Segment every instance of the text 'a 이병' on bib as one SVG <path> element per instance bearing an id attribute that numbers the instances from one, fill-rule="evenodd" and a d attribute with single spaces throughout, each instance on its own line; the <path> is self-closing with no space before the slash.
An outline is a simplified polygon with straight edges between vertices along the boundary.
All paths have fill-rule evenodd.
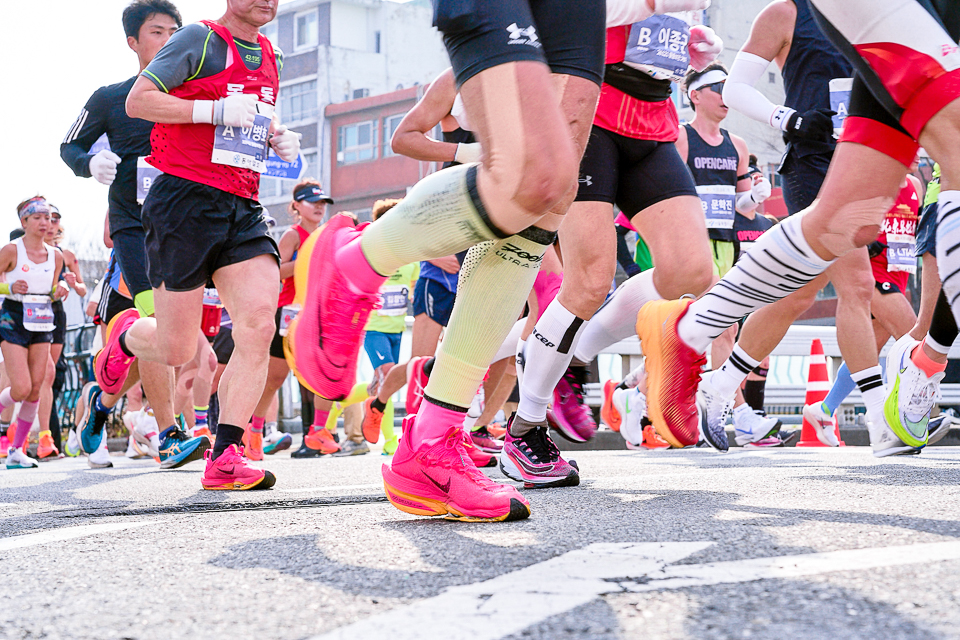
<path id="1" fill-rule="evenodd" d="M 52 307 L 52 301 L 50 297 L 46 295 L 24 295 L 22 300 L 23 308 L 23 324 L 25 329 L 34 332 L 49 332 L 55 330 L 54 313 Z"/>
<path id="2" fill-rule="evenodd" d="M 146 162 L 146 157 L 139 157 L 137 163 L 137 170 L 136 174 L 137 186 L 137 202 L 142 205 L 153 183 L 162 173 L 160 170 Z"/>
<path id="3" fill-rule="evenodd" d="M 269 131 L 273 112 L 273 106 L 258 101 L 257 106 L 258 113 L 254 118 L 254 125 L 249 128 L 235 127 L 223 125 L 216 126 L 214 137 L 214 145 L 211 159 L 213 163 L 248 169 L 262 174 L 267 170 L 267 164 Z"/>
<path id="4" fill-rule="evenodd" d="M 624 58 L 624 64 L 644 72 L 658 80 L 669 80 L 677 82 L 682 80 L 689 66 L 689 57 L 688 46 L 690 35 L 690 28 L 686 21 L 673 15 L 654 15 L 631 26 Z"/>
<path id="5" fill-rule="evenodd" d="M 842 131 L 844 121 L 848 114 L 853 78 L 837 78 L 829 81 L 830 109 L 836 113 L 832 117 L 835 137 L 839 137 Z"/>
<path id="6" fill-rule="evenodd" d="M 696 187 L 701 201 L 707 229 L 732 229 L 735 221 L 736 193 L 735 187 L 731 185 L 705 185 Z"/>
<path id="7" fill-rule="evenodd" d="M 301 305 L 297 304 L 289 304 L 291 305 L 286 305 L 281 308 L 280 322 L 278 328 L 278 332 L 280 336 L 284 337 L 287 335 L 290 325 L 301 310 Z"/>
<path id="8" fill-rule="evenodd" d="M 381 316 L 400 316 L 405 315 L 409 297 L 409 287 L 402 285 L 388 285 L 381 288 L 380 292 L 382 305 L 377 313 Z"/>

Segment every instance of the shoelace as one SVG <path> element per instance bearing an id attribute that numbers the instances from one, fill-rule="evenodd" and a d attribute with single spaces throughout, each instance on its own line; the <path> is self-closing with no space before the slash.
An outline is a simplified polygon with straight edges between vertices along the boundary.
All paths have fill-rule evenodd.
<path id="1" fill-rule="evenodd" d="M 939 390 L 939 386 L 938 381 L 930 381 L 925 384 L 918 386 L 910 398 L 906 408 L 907 412 L 914 413 L 925 413 L 929 411 L 936 400 Z"/>
<path id="2" fill-rule="evenodd" d="M 546 430 L 539 425 L 522 436 L 521 441 L 533 459 L 539 463 L 547 463 L 552 462 L 551 457 L 551 450 L 548 444 L 549 439 L 546 434 Z"/>
<path id="3" fill-rule="evenodd" d="M 459 427 L 451 430 L 443 442 L 439 443 L 444 449 L 453 450 L 456 455 L 451 455 L 430 456 L 431 451 L 426 452 L 434 464 L 450 469 L 459 470 L 481 488 L 490 488 L 500 486 L 478 470 L 465 449 L 469 436 Z"/>

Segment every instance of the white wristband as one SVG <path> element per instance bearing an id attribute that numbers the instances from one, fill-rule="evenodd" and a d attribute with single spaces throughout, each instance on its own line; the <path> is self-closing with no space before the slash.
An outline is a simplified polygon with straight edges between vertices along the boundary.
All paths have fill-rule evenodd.
<path id="1" fill-rule="evenodd" d="M 743 193 L 738 197 L 736 204 L 736 210 L 741 213 L 747 213 L 756 209 L 759 205 L 753 199 L 751 190 Z"/>
<path id="2" fill-rule="evenodd" d="M 770 120 L 770 124 L 775 128 L 785 131 L 791 116 L 796 112 L 794 109 L 779 105 L 771 115 Z"/>
<path id="3" fill-rule="evenodd" d="M 466 164 L 480 162 L 482 155 L 481 145 L 478 143 L 458 143 L 455 155 L 455 161 L 461 164 Z"/>
<path id="4" fill-rule="evenodd" d="M 198 124 L 213 124 L 214 120 L 213 119 L 214 101 L 210 100 L 195 100 L 193 103 L 193 107 L 192 122 Z"/>

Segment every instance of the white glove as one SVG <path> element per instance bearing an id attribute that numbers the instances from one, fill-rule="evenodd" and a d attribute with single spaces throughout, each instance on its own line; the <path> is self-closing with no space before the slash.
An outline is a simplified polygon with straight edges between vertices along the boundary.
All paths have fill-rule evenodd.
<path id="1" fill-rule="evenodd" d="M 711 5 L 711 0 L 654 0 L 654 14 L 660 14 L 684 11 L 702 10 L 707 8 Z"/>
<path id="2" fill-rule="evenodd" d="M 92 176 L 99 182 L 108 186 L 112 184 L 117 174 L 117 165 L 121 162 L 121 158 L 110 150 L 105 149 L 100 151 L 91 158 L 89 164 L 89 168 Z"/>
<path id="3" fill-rule="evenodd" d="M 688 47 L 691 66 L 700 72 L 716 59 L 723 49 L 723 42 L 709 26 L 697 25 L 690 28 L 690 37 Z"/>
<path id="4" fill-rule="evenodd" d="M 194 101 L 192 118 L 194 123 L 220 125 L 245 128 L 253 127 L 254 118 L 257 114 L 257 105 L 258 99 L 255 94 L 233 94 L 215 101 L 205 100 Z"/>
<path id="5" fill-rule="evenodd" d="M 481 161 L 482 151 L 480 143 L 458 143 L 455 155 L 455 161 L 462 164 L 476 163 Z"/>
<path id="6" fill-rule="evenodd" d="M 771 183 L 764 176 L 751 186 L 751 198 L 758 204 L 764 202 L 771 194 Z"/>
<path id="7" fill-rule="evenodd" d="M 270 144 L 276 153 L 283 161 L 293 163 L 297 158 L 300 151 L 300 134 L 292 131 L 283 125 L 278 125 L 270 139 Z"/>

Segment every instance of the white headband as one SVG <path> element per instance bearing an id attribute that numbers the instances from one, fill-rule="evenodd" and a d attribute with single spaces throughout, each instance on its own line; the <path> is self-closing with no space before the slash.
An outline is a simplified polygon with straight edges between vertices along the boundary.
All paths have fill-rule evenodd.
<path id="1" fill-rule="evenodd" d="M 687 89 L 688 93 L 693 90 L 697 90 L 704 86 L 727 80 L 727 73 L 719 69 L 713 69 L 695 80 Z"/>

